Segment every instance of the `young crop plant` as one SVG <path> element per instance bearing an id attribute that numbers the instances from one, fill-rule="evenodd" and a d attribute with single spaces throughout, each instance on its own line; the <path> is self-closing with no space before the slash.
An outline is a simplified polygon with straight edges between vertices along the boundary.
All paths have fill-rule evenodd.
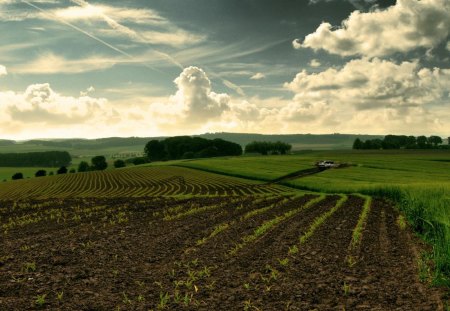
<path id="1" fill-rule="evenodd" d="M 314 233 L 326 220 L 330 217 L 347 201 L 348 197 L 345 195 L 341 195 L 341 197 L 333 208 L 319 216 L 315 219 L 314 220 L 308 231 L 299 238 L 300 244 L 304 244 Z"/>
<path id="2" fill-rule="evenodd" d="M 213 230 L 208 237 L 205 237 L 201 239 L 196 241 L 196 245 L 199 246 L 205 243 L 210 239 L 213 238 L 220 233 L 226 230 L 232 225 L 234 224 L 233 220 L 232 222 L 228 222 L 217 225 Z"/>
<path id="3" fill-rule="evenodd" d="M 46 303 L 46 298 L 47 294 L 43 294 L 41 295 L 37 295 L 34 302 L 35 302 L 35 305 L 39 307 L 43 307 Z"/>
<path id="4" fill-rule="evenodd" d="M 36 270 L 36 266 L 35 262 L 29 262 L 28 264 L 28 262 L 23 264 L 23 271 L 27 273 L 31 272 L 35 272 Z"/>
<path id="5" fill-rule="evenodd" d="M 160 310 L 166 309 L 169 306 L 167 306 L 170 300 L 170 296 L 168 292 L 164 293 L 161 292 L 159 298 L 159 303 L 157 305 L 157 309 Z"/>
<path id="6" fill-rule="evenodd" d="M 399 215 L 397 218 L 396 222 L 398 226 L 401 230 L 405 230 L 407 226 L 407 223 L 405 217 L 403 215 Z"/>
<path id="7" fill-rule="evenodd" d="M 235 255 L 238 251 L 246 246 L 246 245 L 255 241 L 262 236 L 271 229 L 282 222 L 294 216 L 300 212 L 300 211 L 305 210 L 317 203 L 325 199 L 326 195 L 323 194 L 318 197 L 309 201 L 304 205 L 298 208 L 289 211 L 283 214 L 265 222 L 254 230 L 252 234 L 245 236 L 241 239 L 242 242 L 238 244 L 228 252 L 230 256 L 231 255 Z"/>
<path id="8" fill-rule="evenodd" d="M 365 200 L 362 211 L 360 215 L 356 226 L 353 231 L 352 238 L 351 247 L 354 248 L 358 246 L 361 240 L 361 238 L 362 232 L 366 224 L 367 220 L 371 207 L 372 200 L 371 196 L 359 195 L 365 199 Z"/>

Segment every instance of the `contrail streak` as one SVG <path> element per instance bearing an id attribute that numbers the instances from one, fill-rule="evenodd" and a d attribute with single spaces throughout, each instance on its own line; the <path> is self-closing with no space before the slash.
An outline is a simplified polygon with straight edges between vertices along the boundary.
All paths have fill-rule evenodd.
<path id="1" fill-rule="evenodd" d="M 126 35 L 131 38 L 147 44 L 147 39 L 141 35 L 141 34 L 130 28 L 121 24 L 109 16 L 102 12 L 100 15 L 107 24 L 112 28 Z M 157 50 L 153 48 L 152 49 L 155 53 L 165 59 L 173 65 L 177 66 L 181 69 L 184 69 L 184 66 L 178 61 L 174 58 L 168 54 Z M 82 7 L 86 8 L 91 6 L 87 1 L 83 0 L 69 0 L 72 2 Z"/>
<path id="2" fill-rule="evenodd" d="M 36 9 L 49 16 L 61 23 L 66 25 L 75 30 L 102 44 L 111 49 L 121 54 L 122 55 L 134 60 L 134 57 L 128 53 L 116 47 L 105 41 L 86 31 L 66 21 L 47 11 L 25 0 L 22 0 L 23 3 L 27 4 L 27 5 Z M 145 66 L 150 69 L 163 73 L 165 73 L 164 72 L 151 66 L 147 64 L 142 64 Z"/>

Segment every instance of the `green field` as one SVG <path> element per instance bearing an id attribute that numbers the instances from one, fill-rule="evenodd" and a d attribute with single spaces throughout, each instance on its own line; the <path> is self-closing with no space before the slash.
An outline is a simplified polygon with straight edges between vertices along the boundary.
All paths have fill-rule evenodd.
<path id="1" fill-rule="evenodd" d="M 146 190 L 149 176 L 145 176 L 148 169 L 154 168 L 171 170 L 178 166 L 256 180 L 269 181 L 296 171 L 313 168 L 316 162 L 322 160 L 332 160 L 342 163 L 348 163 L 348 167 L 327 170 L 319 173 L 300 178 L 284 180 L 279 183 L 283 186 L 322 193 L 357 193 L 389 199 L 403 212 L 413 229 L 425 240 L 433 246 L 433 250 L 423 256 L 434 259 L 436 269 L 433 276 L 436 284 L 450 284 L 450 150 L 407 150 L 381 151 L 344 150 L 340 151 L 306 151 L 284 156 L 248 156 L 156 162 L 146 165 L 117 170 L 112 167 L 110 158 L 109 168 L 105 173 L 96 172 L 50 177 L 33 184 L 33 178 L 24 182 L 24 190 L 39 193 L 39 185 L 47 184 L 48 191 L 66 197 L 80 192 L 76 185 L 81 184 L 88 188 L 88 193 L 97 195 L 101 193 L 109 195 L 119 190 L 126 194 L 132 192 L 134 197 L 151 190 Z M 0 168 L 0 176 L 8 181 L 15 172 L 20 171 L 27 177 L 32 177 L 38 168 Z M 168 190 L 167 193 L 189 193 L 188 187 L 184 190 Z M 88 158 L 74 158 L 72 168 L 82 160 L 91 160 Z M 212 193 L 221 193 L 221 182 L 217 182 L 217 188 Z M 5 183 L 4 190 L 8 192 L 6 188 L 12 189 L 12 183 Z M 170 179 L 169 173 L 167 180 L 177 186 L 178 181 Z M 236 191 L 231 186 L 229 194 Z M 55 171 L 55 168 L 47 168 L 47 171 Z M 187 178 L 194 173 L 187 173 Z M 14 190 L 15 196 L 20 195 Z M 94 187 L 95 182 L 99 183 Z"/>
<path id="2" fill-rule="evenodd" d="M 296 188 L 320 192 L 337 193 L 361 193 L 380 196 L 390 199 L 395 202 L 400 210 L 404 212 L 414 230 L 435 247 L 430 255 L 435 260 L 436 268 L 435 282 L 442 284 L 450 284 L 450 152 L 443 150 L 411 150 L 398 150 L 396 151 L 323 151 L 305 152 L 294 155 L 280 156 L 266 156 L 210 159 L 180 162 L 174 164 L 214 172 L 221 172 L 225 174 L 269 181 L 294 171 L 312 167 L 316 161 L 327 159 L 350 164 L 349 168 L 332 169 L 313 175 L 286 181 L 282 183 Z"/>

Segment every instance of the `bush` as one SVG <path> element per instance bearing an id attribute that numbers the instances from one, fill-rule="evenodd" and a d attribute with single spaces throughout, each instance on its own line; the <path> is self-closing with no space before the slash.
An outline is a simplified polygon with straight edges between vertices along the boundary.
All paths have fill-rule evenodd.
<path id="1" fill-rule="evenodd" d="M 57 171 L 57 173 L 58 175 L 63 174 L 67 174 L 68 170 L 67 167 L 64 166 L 60 167 Z"/>
<path id="2" fill-rule="evenodd" d="M 96 156 L 91 159 L 92 166 L 92 170 L 104 170 L 106 169 L 108 165 L 104 156 Z"/>
<path id="3" fill-rule="evenodd" d="M 89 171 L 89 164 L 87 162 L 83 161 L 81 161 L 78 166 L 78 172 L 85 172 Z"/>
<path id="4" fill-rule="evenodd" d="M 44 170 L 39 170 L 35 173 L 35 177 L 43 177 L 47 175 L 47 172 Z"/>
<path id="5" fill-rule="evenodd" d="M 16 173 L 12 176 L 12 180 L 17 180 L 22 179 L 24 178 L 22 173 L 18 172 L 20 173 Z"/>
<path id="6" fill-rule="evenodd" d="M 114 162 L 114 167 L 117 168 L 121 168 L 126 167 L 126 165 L 125 161 L 124 161 L 120 159 L 119 159 L 115 161 Z"/>

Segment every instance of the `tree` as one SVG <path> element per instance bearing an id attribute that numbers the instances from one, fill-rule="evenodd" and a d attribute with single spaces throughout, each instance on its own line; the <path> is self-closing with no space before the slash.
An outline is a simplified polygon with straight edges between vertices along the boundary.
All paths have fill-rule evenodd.
<path id="1" fill-rule="evenodd" d="M 358 149 L 356 150 L 362 149 L 363 145 L 363 142 L 358 138 L 356 138 L 353 144 L 353 149 Z"/>
<path id="2" fill-rule="evenodd" d="M 104 156 L 96 156 L 91 159 L 92 167 L 93 170 L 104 170 L 106 169 L 108 165 Z"/>
<path id="3" fill-rule="evenodd" d="M 148 159 L 149 157 L 150 161 L 158 161 L 165 160 L 167 157 L 167 153 L 165 144 L 163 142 L 156 140 L 150 140 L 146 145 L 144 149 L 144 151 Z"/>
<path id="4" fill-rule="evenodd" d="M 47 175 L 47 174 L 46 170 L 39 170 L 35 173 L 35 177 L 43 177 Z"/>
<path id="5" fill-rule="evenodd" d="M 124 160 L 119 159 L 115 161 L 114 162 L 114 167 L 117 168 L 121 168 L 126 166 L 126 164 Z"/>
<path id="6" fill-rule="evenodd" d="M 416 142 L 417 140 L 417 144 L 420 149 L 424 149 L 427 148 L 428 142 L 428 141 L 427 137 L 423 136 L 418 136 Z"/>
<path id="7" fill-rule="evenodd" d="M 57 170 L 57 174 L 59 175 L 63 174 L 67 174 L 68 170 L 66 166 L 62 166 Z"/>
<path id="8" fill-rule="evenodd" d="M 55 175 L 54 174 L 53 170 L 52 172 L 51 170 L 48 175 L 51 176 Z"/>
<path id="9" fill-rule="evenodd" d="M 85 172 L 89 171 L 89 164 L 85 161 L 81 161 L 78 166 L 78 172 Z"/>
<path id="10" fill-rule="evenodd" d="M 435 147 L 439 146 L 438 145 L 443 143 L 443 141 L 441 137 L 437 136 L 431 136 L 428 138 L 428 142 L 434 146 Z"/>
<path id="11" fill-rule="evenodd" d="M 246 153 L 261 153 L 262 155 L 266 155 L 270 153 L 273 154 L 285 154 L 292 149 L 292 145 L 282 142 L 279 141 L 275 142 L 267 142 L 263 141 L 259 142 L 255 141 L 246 145 L 245 150 Z"/>
<path id="12" fill-rule="evenodd" d="M 76 173 L 76 170 L 73 168 L 71 168 L 69 172 L 70 173 Z"/>
<path id="13" fill-rule="evenodd" d="M 16 180 L 23 179 L 23 174 L 19 172 L 20 173 L 16 173 L 12 176 L 12 180 Z"/>

